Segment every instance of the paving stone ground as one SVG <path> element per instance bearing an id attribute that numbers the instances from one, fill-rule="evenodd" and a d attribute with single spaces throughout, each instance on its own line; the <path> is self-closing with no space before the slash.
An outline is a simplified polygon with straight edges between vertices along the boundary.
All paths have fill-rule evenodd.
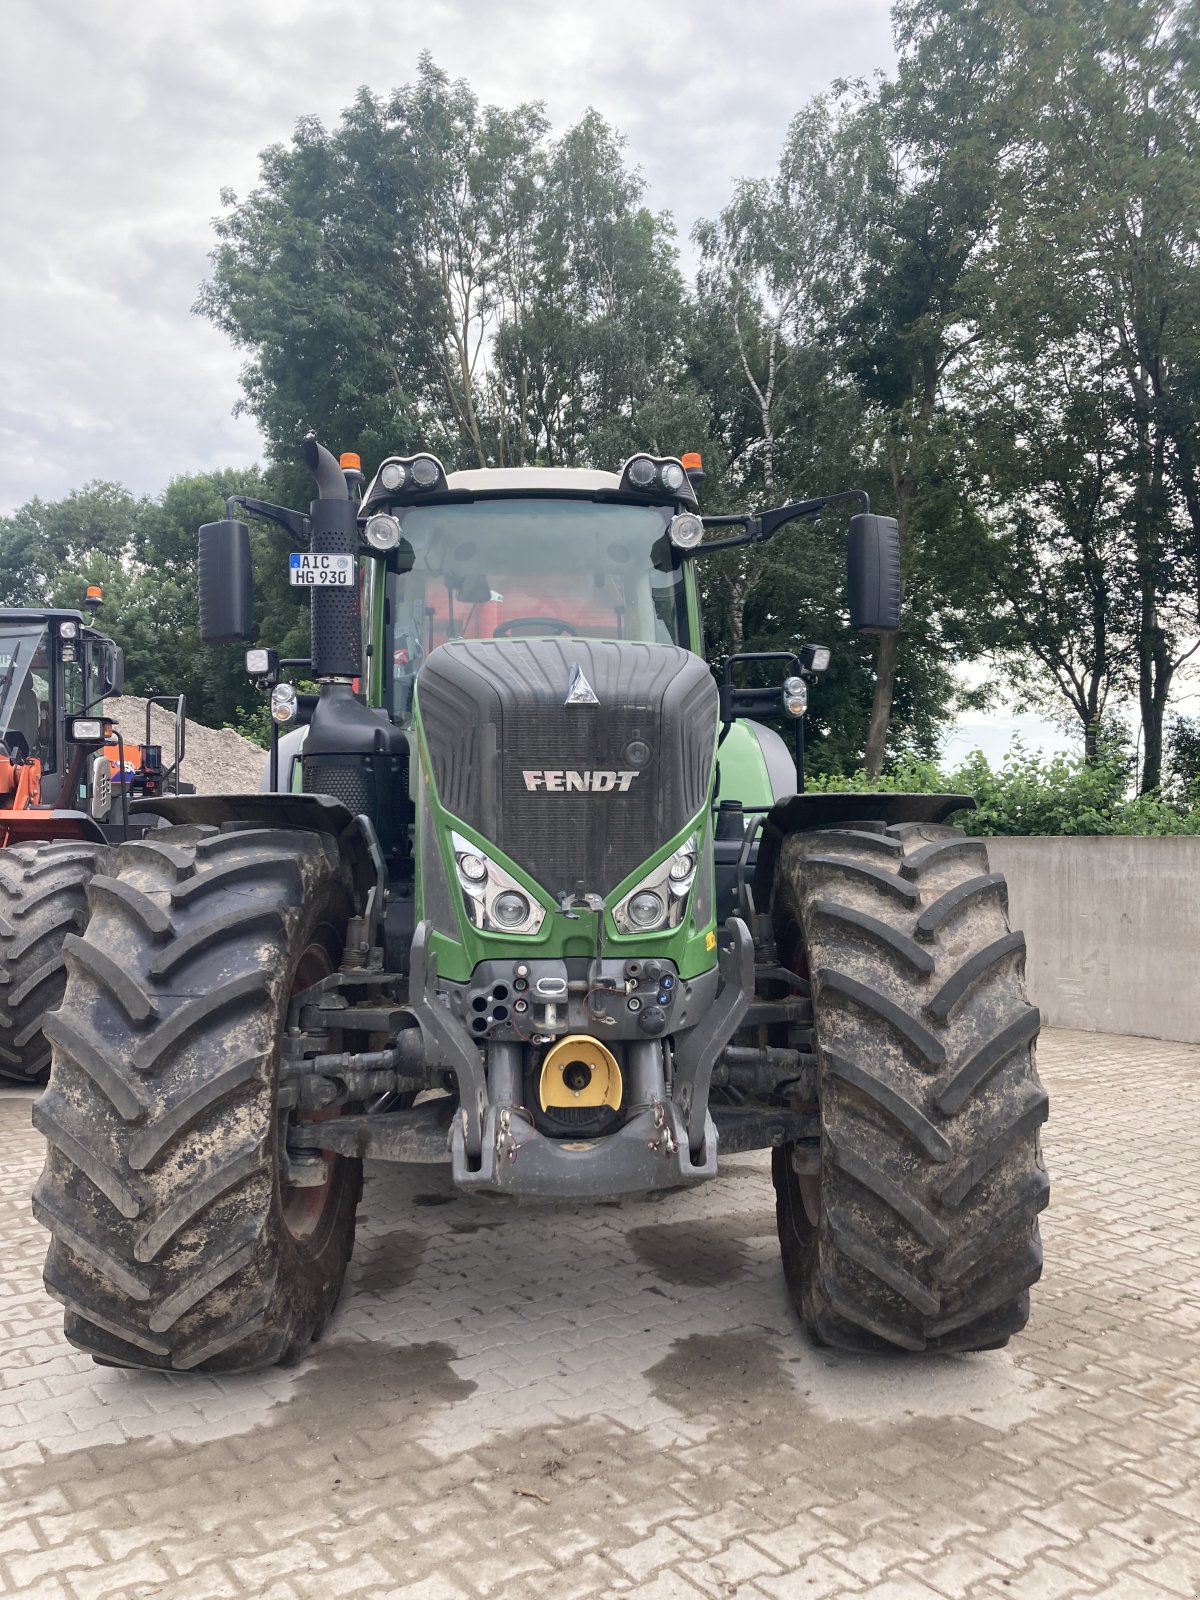
<path id="1" fill-rule="evenodd" d="M 782 1292 L 766 1158 L 736 1156 L 709 1188 L 655 1200 L 575 1210 L 457 1198 L 439 1169 L 371 1168 L 347 1294 L 324 1342 L 297 1368 L 229 1380 L 100 1369 L 64 1344 L 59 1313 L 39 1282 L 44 1236 L 29 1216 L 29 1194 L 42 1160 L 25 1091 L 0 1097 L 0 1594 L 61 1600 L 388 1597 L 410 1600 L 582 1600 L 619 1594 L 640 1600 L 980 1600 L 1159 1599 L 1200 1596 L 1200 1048 L 1064 1031 L 1043 1036 L 1039 1062 L 1053 1101 L 1044 1145 L 1055 1186 L 1043 1229 L 1047 1263 L 1029 1328 L 1005 1350 L 972 1357 L 861 1359 L 816 1350 L 799 1334 Z"/>

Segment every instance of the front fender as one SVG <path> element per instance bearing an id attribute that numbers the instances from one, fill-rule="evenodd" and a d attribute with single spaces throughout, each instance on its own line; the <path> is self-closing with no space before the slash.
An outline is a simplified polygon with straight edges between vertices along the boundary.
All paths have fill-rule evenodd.
<path id="1" fill-rule="evenodd" d="M 775 869 L 784 837 L 792 833 L 824 828 L 853 826 L 856 822 L 879 821 L 889 826 L 909 822 L 939 824 L 956 811 L 976 809 L 975 798 L 955 794 L 850 791 L 842 792 L 815 791 L 793 795 L 775 805 L 765 817 L 753 878 L 754 903 L 762 910 L 769 906 Z"/>
<path id="2" fill-rule="evenodd" d="M 323 794 L 265 792 L 222 796 L 165 796 L 142 799 L 131 803 L 131 815 L 149 812 L 163 817 L 168 824 L 195 824 L 219 827 L 238 823 L 270 828 L 303 829 L 328 835 L 337 842 L 360 914 L 369 914 L 373 923 L 383 906 L 385 869 L 375 829 L 366 815 L 355 816 L 345 805 Z"/>

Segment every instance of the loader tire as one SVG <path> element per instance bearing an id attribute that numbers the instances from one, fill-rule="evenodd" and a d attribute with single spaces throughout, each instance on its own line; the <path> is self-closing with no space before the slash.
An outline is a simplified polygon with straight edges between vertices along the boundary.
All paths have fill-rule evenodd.
<path id="1" fill-rule="evenodd" d="M 1049 1196 L 1038 1133 L 1049 1106 L 1033 1062 L 1039 1015 L 1025 995 L 1023 937 L 1009 930 L 1005 880 L 990 871 L 984 843 L 947 826 L 862 824 L 793 835 L 783 842 L 772 902 L 780 956 L 811 977 L 821 1120 L 820 1174 L 808 1176 L 788 1145 L 772 1154 L 779 1234 L 786 1281 L 799 1316 L 818 1343 L 854 1350 L 970 1351 L 1001 1346 L 1028 1320 L 1030 1285 L 1040 1276 L 1042 1257 L 1037 1219 Z"/>
<path id="2" fill-rule="evenodd" d="M 302 831 L 182 826 L 118 848 L 111 873 L 93 879 L 86 933 L 66 940 L 67 987 L 62 1006 L 46 1025 L 54 1055 L 49 1089 L 34 1105 L 34 1123 L 48 1141 L 46 1164 L 35 1191 L 34 1212 L 51 1234 L 44 1275 L 46 1288 L 65 1305 L 65 1333 L 70 1342 L 108 1365 L 238 1372 L 293 1358 L 320 1334 L 338 1298 L 352 1246 L 362 1163 L 326 1155 L 319 1186 L 295 1187 L 282 1176 L 288 1112 L 278 1106 L 281 1044 L 291 997 L 337 967 L 350 908 L 333 841 Z"/>
<path id="3" fill-rule="evenodd" d="M 50 1045 L 43 1031 L 44 1016 L 61 1002 L 67 979 L 61 949 L 68 934 L 82 932 L 87 923 L 87 886 L 95 872 L 102 869 L 111 853 L 107 847 L 82 841 L 62 840 L 16 846 L 0 851 L 0 1080 L 25 1085 L 44 1084 L 50 1068 Z"/>

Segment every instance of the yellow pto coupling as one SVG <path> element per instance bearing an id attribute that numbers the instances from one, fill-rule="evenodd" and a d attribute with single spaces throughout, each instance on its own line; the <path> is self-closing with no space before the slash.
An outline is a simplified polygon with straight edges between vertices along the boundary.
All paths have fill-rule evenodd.
<path id="1" fill-rule="evenodd" d="M 548 1051 L 543 1064 L 539 1084 L 539 1100 L 543 1112 L 552 1108 L 607 1106 L 615 1111 L 620 1107 L 623 1090 L 622 1074 L 615 1056 L 601 1041 L 588 1035 L 574 1034 L 563 1038 Z"/>

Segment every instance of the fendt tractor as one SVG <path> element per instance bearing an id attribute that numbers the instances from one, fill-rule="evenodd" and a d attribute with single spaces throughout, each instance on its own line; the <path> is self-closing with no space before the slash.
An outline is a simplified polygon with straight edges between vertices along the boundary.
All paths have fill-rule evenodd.
<path id="1" fill-rule="evenodd" d="M 105 696 L 122 692 L 123 660 L 120 648 L 94 625 L 103 596 L 98 585 L 87 589 L 88 620 L 76 609 L 0 609 L 0 1080 L 27 1084 L 46 1081 L 51 1049 L 41 1029 L 45 1013 L 60 1003 L 66 979 L 61 947 L 68 933 L 82 931 L 87 921 L 86 885 L 107 860 L 107 845 L 140 833 L 160 819 L 130 817 L 132 799 L 178 791 L 184 739 L 183 696 L 153 697 L 175 711 L 175 761 L 164 767 L 162 746 L 151 743 L 148 705 L 145 743 L 127 742 L 102 705 Z"/>
<path id="2" fill-rule="evenodd" d="M 696 564 L 716 551 L 757 546 L 835 502 L 858 503 L 849 528 L 849 607 L 857 629 L 896 629 L 900 594 L 897 527 L 854 491 L 739 517 L 700 517 L 692 462 L 635 455 L 618 472 L 554 469 L 446 471 L 431 453 L 388 457 L 370 480 L 309 438 L 302 451 L 317 491 L 307 516 L 237 496 L 200 535 L 200 602 L 206 640 L 251 642 L 250 542 L 239 508 L 290 530 L 292 581 L 311 592 L 313 701 L 301 753 L 302 792 L 141 800 L 169 825 L 120 847 L 90 887 L 87 930 L 66 940 L 67 993 L 45 1029 L 53 1042 L 52 1078 L 33 1115 L 49 1147 L 34 1206 L 51 1235 L 44 1282 L 65 1307 L 66 1337 L 105 1364 L 232 1371 L 296 1358 L 328 1323 L 351 1255 L 363 1159 L 445 1163 L 461 1194 L 582 1201 L 704 1184 L 730 1153 L 770 1149 L 785 1280 L 802 1322 L 820 1342 L 858 1350 L 963 1351 L 998 1347 L 1023 1325 L 1041 1261 L 1037 1219 L 1048 1192 L 1038 1138 L 1047 1103 L 1031 1058 L 1039 1017 L 1025 997 L 1023 940 L 1007 926 L 1005 886 L 979 842 L 943 823 L 966 796 L 803 792 L 786 741 L 744 712 L 799 714 L 828 653 L 813 646 L 767 666 L 776 683 L 754 687 L 732 658 L 717 679 L 703 660 Z M 257 645 L 246 658 L 283 724 L 302 706 L 275 651 Z"/>

